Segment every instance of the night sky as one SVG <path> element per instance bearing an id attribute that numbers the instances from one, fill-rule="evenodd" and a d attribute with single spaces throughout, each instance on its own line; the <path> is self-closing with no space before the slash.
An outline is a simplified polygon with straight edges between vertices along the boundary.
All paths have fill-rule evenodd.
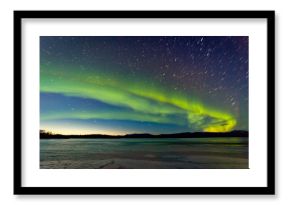
<path id="1" fill-rule="evenodd" d="M 222 132 L 234 130 L 248 130 L 248 36 L 242 36 L 126 36 L 87 37 L 71 36 L 42 36 L 40 40 L 40 129 L 61 134 L 101 134 L 120 135 L 132 133 L 149 133 L 154 134 L 203 131 L 214 132 Z"/>

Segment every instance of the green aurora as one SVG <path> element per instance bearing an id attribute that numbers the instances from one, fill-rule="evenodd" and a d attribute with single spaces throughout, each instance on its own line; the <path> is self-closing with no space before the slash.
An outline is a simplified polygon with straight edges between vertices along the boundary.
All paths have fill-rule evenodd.
<path id="1" fill-rule="evenodd" d="M 86 72 L 81 72 L 80 68 L 70 66 L 70 72 L 67 72 L 57 65 L 52 67 L 41 65 L 41 82 L 40 86 L 41 92 L 50 93 L 58 93 L 67 96 L 72 96 L 97 100 L 111 105 L 130 108 L 133 112 L 95 112 L 91 111 L 87 112 L 66 112 L 62 113 L 58 112 L 52 112 L 41 115 L 41 120 L 69 119 L 98 119 L 121 120 L 130 120 L 143 122 L 166 123 L 181 125 L 185 123 L 188 127 L 192 127 L 196 130 L 201 130 L 211 132 L 223 132 L 230 131 L 236 126 L 236 119 L 230 114 L 217 109 L 207 107 L 201 102 L 195 99 L 191 99 L 179 92 L 168 91 L 160 86 L 146 84 L 146 81 L 142 82 L 139 77 L 138 82 L 127 81 L 123 75 L 118 78 L 114 75 L 107 73 L 102 73 L 94 71 Z M 177 121 L 169 117 L 176 114 L 185 114 L 187 119 L 183 122 Z"/>

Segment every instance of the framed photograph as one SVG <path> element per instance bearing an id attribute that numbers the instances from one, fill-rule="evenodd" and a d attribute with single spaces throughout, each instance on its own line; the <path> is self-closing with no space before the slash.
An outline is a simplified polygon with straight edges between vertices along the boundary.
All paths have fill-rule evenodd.
<path id="1" fill-rule="evenodd" d="M 274 57 L 275 47 L 275 15 L 274 11 L 14 11 L 14 194 L 275 194 L 275 180 L 274 145 L 275 139 L 274 89 L 275 69 Z"/>

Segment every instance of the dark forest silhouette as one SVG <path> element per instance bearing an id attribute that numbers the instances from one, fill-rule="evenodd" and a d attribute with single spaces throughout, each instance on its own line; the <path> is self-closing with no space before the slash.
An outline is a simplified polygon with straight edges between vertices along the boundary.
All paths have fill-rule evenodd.
<path id="1" fill-rule="evenodd" d="M 116 135 L 117 136 L 109 135 L 98 134 L 80 135 L 70 135 L 54 134 L 51 132 L 43 130 L 40 130 L 40 138 L 43 139 L 58 139 L 79 138 L 92 138 L 90 139 L 99 138 L 106 138 L 110 139 L 111 138 L 115 139 L 122 138 L 174 138 L 205 138 L 226 137 L 248 137 L 248 131 L 239 130 L 235 130 L 230 132 L 187 132 L 183 133 L 165 134 L 161 134 L 155 135 L 146 133 L 142 134 L 136 134 Z"/>

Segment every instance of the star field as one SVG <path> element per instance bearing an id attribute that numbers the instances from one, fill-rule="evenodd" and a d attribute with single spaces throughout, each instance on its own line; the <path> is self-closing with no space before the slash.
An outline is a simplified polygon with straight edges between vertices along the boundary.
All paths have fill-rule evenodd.
<path id="1" fill-rule="evenodd" d="M 203 131 L 219 132 L 237 129 L 248 130 L 248 37 L 238 36 L 123 36 L 94 37 L 61 36 L 42 36 L 40 40 L 40 128 L 62 134 L 88 134 L 92 133 L 103 134 L 154 133 L 152 134 Z"/>

